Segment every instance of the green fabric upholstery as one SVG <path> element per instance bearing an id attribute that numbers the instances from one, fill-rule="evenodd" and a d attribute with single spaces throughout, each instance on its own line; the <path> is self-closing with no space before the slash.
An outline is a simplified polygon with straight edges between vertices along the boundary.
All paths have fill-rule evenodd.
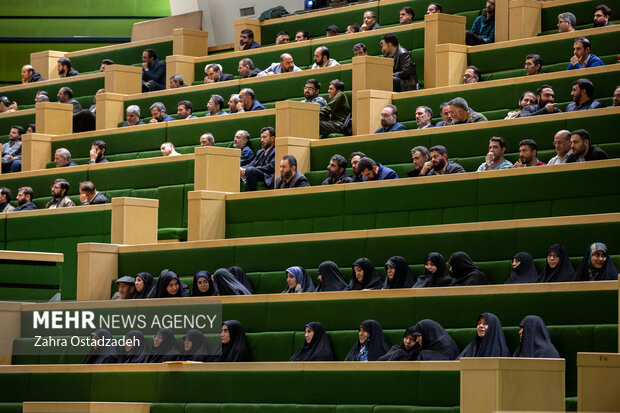
<path id="1" fill-rule="evenodd" d="M 148 48 L 155 50 L 158 59 L 164 61 L 167 56 L 172 55 L 172 40 L 168 41 L 160 42 L 150 44 L 146 44 L 138 46 L 132 46 L 129 44 L 125 47 L 108 51 L 93 51 L 92 53 L 75 56 L 70 57 L 73 67 L 81 72 L 92 71 L 99 71 L 102 59 L 112 59 L 116 64 L 127 65 L 140 65 L 143 51 Z"/>
<path id="2" fill-rule="evenodd" d="M 4 144 L 4 143 L 8 142 L 8 135 L 12 126 L 22 126 L 26 131 L 30 123 L 35 123 L 35 113 L 29 114 L 13 116 L 9 117 L 4 116 L 0 116 L 0 133 L 4 135 L 0 139 L 0 143 Z M 31 99 L 34 100 L 34 95 Z M 11 99 L 12 102 L 15 99 Z"/>
<path id="3" fill-rule="evenodd" d="M 0 283 L 3 287 L 0 290 L 0 300 L 48 300 L 58 292 L 61 283 L 62 271 L 62 263 L 35 261 L 8 260 L 0 259 Z M 2 219 L 3 227 L 7 219 Z"/>
<path id="4" fill-rule="evenodd" d="M 4 94 L 12 101 L 16 101 L 19 105 L 24 104 L 32 104 L 34 100 L 37 91 L 47 91 L 51 102 L 56 101 L 57 94 L 60 88 L 65 86 L 69 87 L 73 91 L 73 95 L 76 99 L 83 96 L 91 96 L 95 94 L 98 89 L 104 88 L 104 79 L 103 74 L 100 77 L 85 79 L 80 76 L 69 78 L 61 84 L 41 84 L 41 82 L 35 82 L 30 87 L 18 90 L 8 91 Z M 35 123 L 33 121 L 27 123 Z M 88 107 L 83 108 L 88 109 Z"/>

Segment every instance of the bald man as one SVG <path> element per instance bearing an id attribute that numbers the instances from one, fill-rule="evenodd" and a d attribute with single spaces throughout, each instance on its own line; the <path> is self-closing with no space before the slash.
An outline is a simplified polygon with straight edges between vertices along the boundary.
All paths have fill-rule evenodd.
<path id="1" fill-rule="evenodd" d="M 42 81 L 44 80 L 41 75 L 41 74 L 35 71 L 33 66 L 29 65 L 24 65 L 21 70 L 22 82 L 22 84 L 35 82 Z"/>
<path id="2" fill-rule="evenodd" d="M 291 72 L 296 72 L 302 70 L 294 64 L 293 57 L 287 53 L 283 53 L 280 57 L 280 63 L 273 63 L 266 69 L 260 72 L 259 72 L 257 76 L 261 76 L 277 74 Z"/>

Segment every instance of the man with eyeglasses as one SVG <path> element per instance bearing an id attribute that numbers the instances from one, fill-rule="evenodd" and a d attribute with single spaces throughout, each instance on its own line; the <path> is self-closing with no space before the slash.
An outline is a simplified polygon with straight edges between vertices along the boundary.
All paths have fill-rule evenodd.
<path id="1" fill-rule="evenodd" d="M 315 79 L 308 79 L 305 84 L 304 89 L 304 98 L 300 102 L 315 103 L 319 104 L 321 108 L 327 104 L 324 98 L 319 96 L 321 85 L 319 81 Z"/>
<path id="2" fill-rule="evenodd" d="M 558 15 L 558 21 L 557 26 L 559 34 L 560 33 L 572 32 L 575 31 L 576 22 L 576 18 L 574 14 L 569 12 L 565 12 Z"/>
<path id="3" fill-rule="evenodd" d="M 571 147 L 571 140 L 570 142 L 571 135 L 570 131 L 566 130 L 561 130 L 556 133 L 554 137 L 553 142 L 557 155 L 549 160 L 548 165 L 562 164 L 566 163 L 568 156 L 572 154 Z"/>
<path id="4" fill-rule="evenodd" d="M 542 69 L 542 59 L 540 55 L 536 54 L 530 54 L 526 56 L 524 66 L 527 76 L 533 75 L 542 74 L 541 67 Z"/>

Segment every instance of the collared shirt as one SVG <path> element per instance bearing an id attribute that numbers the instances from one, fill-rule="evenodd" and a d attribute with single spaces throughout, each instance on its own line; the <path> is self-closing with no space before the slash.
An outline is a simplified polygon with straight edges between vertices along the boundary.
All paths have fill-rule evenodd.
<path id="1" fill-rule="evenodd" d="M 513 164 L 509 161 L 505 159 L 503 161 L 497 164 L 495 163 L 491 163 L 490 165 L 493 170 L 505 169 L 509 169 L 513 167 Z M 485 162 L 481 164 L 477 170 L 478 172 L 487 170 L 486 168 L 488 164 Z"/>
<path id="2" fill-rule="evenodd" d="M 390 126 L 391 127 L 386 130 L 386 129 L 382 127 L 378 129 L 375 133 L 383 133 L 395 131 L 407 130 L 407 128 L 402 124 L 398 122 L 395 122 L 394 124 Z"/>
<path id="3" fill-rule="evenodd" d="M 530 166 L 533 167 L 538 166 L 542 166 L 546 165 L 545 163 L 536 159 L 534 164 Z M 521 164 L 521 167 L 530 167 L 529 165 L 525 164 Z"/>
<path id="4" fill-rule="evenodd" d="M 279 74 L 284 72 L 280 63 L 272 63 L 269 67 L 264 70 L 260 72 L 259 72 L 257 76 L 264 76 L 270 74 Z M 292 72 L 302 71 L 301 70 L 301 69 L 295 65 L 294 64 Z"/>
<path id="5" fill-rule="evenodd" d="M 1 150 L 2 158 L 2 163 L 8 163 L 7 157 L 10 155 L 15 159 L 21 159 L 21 155 L 22 143 L 20 139 L 16 141 L 10 141 L 2 146 L 2 152 Z"/>
<path id="6" fill-rule="evenodd" d="M 569 70 L 579 69 L 593 67 L 602 66 L 604 65 L 601 59 L 595 55 L 594 54 L 590 54 L 586 60 L 582 66 L 582 64 L 578 62 L 577 64 L 573 65 L 570 61 L 567 70 Z"/>
<path id="7" fill-rule="evenodd" d="M 227 112 L 220 110 L 222 111 L 217 112 L 215 115 L 211 115 L 208 111 L 205 115 L 205 117 L 210 116 L 222 115 L 226 115 L 227 113 Z"/>
<path id="8" fill-rule="evenodd" d="M 327 102 L 323 97 L 319 96 L 317 96 L 310 100 L 305 99 L 305 98 L 301 100 L 301 102 L 312 103 L 316 103 L 320 105 L 320 107 L 326 106 Z"/>
<path id="9" fill-rule="evenodd" d="M 316 62 L 311 66 L 311 69 L 316 69 L 326 67 L 331 67 L 340 65 L 335 59 L 331 58 L 329 58 L 325 65 L 321 66 L 317 65 Z"/>
<path id="10" fill-rule="evenodd" d="M 601 103 L 598 101 L 591 99 L 585 101 L 582 105 L 578 105 L 577 102 L 573 102 L 568 105 L 566 109 L 566 112 L 585 110 L 594 109 L 603 107 Z"/>
<path id="11" fill-rule="evenodd" d="M 548 165 L 562 164 L 567 163 L 568 156 L 572 154 L 572 150 L 569 150 L 562 158 L 559 154 L 550 159 L 547 164 Z"/>

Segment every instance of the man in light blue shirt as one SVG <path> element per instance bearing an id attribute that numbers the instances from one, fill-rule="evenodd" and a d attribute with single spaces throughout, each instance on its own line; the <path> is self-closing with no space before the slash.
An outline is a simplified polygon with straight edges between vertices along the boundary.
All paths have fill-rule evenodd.
<path id="1" fill-rule="evenodd" d="M 287 53 L 283 53 L 280 57 L 280 63 L 273 63 L 267 68 L 263 71 L 259 72 L 257 76 L 261 76 L 277 74 L 291 72 L 301 71 L 301 69 L 294 64 L 293 57 Z"/>
<path id="2" fill-rule="evenodd" d="M 485 162 L 481 164 L 477 170 L 478 172 L 485 171 L 503 169 L 510 169 L 513 167 L 512 163 L 504 158 L 504 154 L 506 149 L 506 145 L 504 139 L 500 137 L 492 137 L 489 142 L 489 151 L 486 156 Z"/>

